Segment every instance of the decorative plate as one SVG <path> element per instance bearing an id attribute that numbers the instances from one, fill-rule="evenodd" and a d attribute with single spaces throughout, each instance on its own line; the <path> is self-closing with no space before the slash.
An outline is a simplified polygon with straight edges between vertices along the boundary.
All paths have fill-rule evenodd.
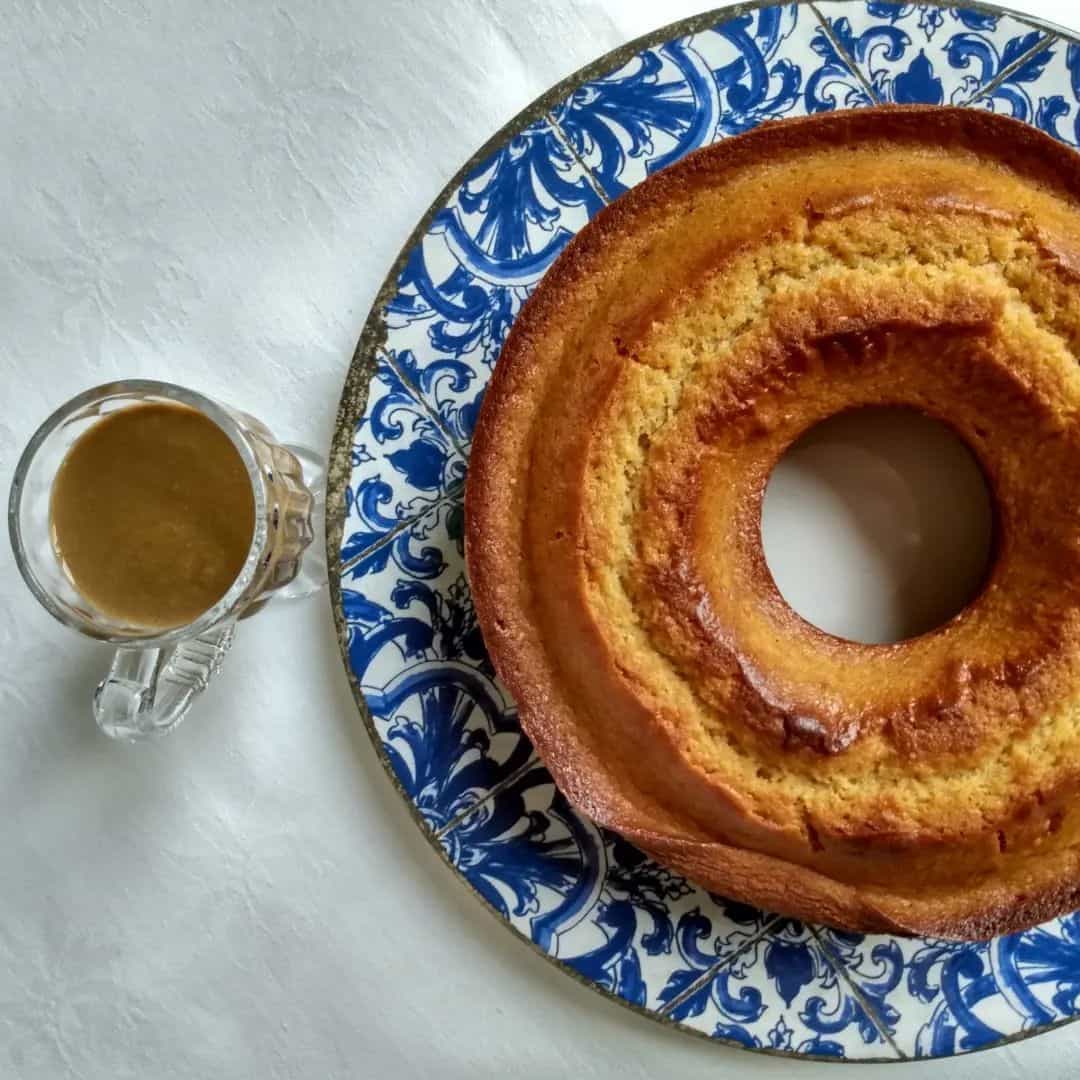
<path id="1" fill-rule="evenodd" d="M 604 57 L 539 99 L 482 149 L 451 182 L 410 238 L 377 299 L 346 381 L 332 457 L 328 545 L 334 610 L 356 700 L 383 763 L 435 848 L 502 921 L 570 974 L 643 1013 L 717 1040 L 763 1051 L 828 1059 L 892 1060 L 959 1054 L 1037 1033 L 1080 1014 L 1080 912 L 987 944 L 839 933 L 735 904 L 697 888 L 575 812 L 563 799 L 519 728 L 514 705 L 493 674 L 475 618 L 463 561 L 463 488 L 473 427 L 500 346 L 525 299 L 571 237 L 607 202 L 691 150 L 775 118 L 883 102 L 949 103 L 1010 113 L 1073 145 L 1080 144 L 1080 42 L 1031 18 L 988 6 L 945 7 L 874 0 L 730 7 L 672 25 Z"/>

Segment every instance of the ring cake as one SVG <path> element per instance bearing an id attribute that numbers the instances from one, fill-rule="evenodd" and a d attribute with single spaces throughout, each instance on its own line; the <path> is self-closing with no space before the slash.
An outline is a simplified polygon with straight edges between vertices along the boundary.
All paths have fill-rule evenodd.
<path id="1" fill-rule="evenodd" d="M 711 891 L 772 910 L 841 927 L 975 939 L 1030 926 L 1080 904 L 1080 156 L 1029 126 L 975 109 L 918 107 L 853 110 L 773 123 L 700 151 L 647 180 L 597 216 L 571 243 L 516 319 L 486 394 L 473 446 L 467 495 L 467 559 L 480 622 L 496 668 L 518 702 L 523 726 L 566 797 L 588 815 Z M 777 460 L 807 428 L 841 411 L 864 406 L 908 406 L 949 424 L 974 452 L 994 495 L 994 563 L 981 593 L 951 621 L 923 636 L 888 645 L 854 644 L 807 625 L 781 598 L 765 564 L 759 528 L 764 487 Z"/>

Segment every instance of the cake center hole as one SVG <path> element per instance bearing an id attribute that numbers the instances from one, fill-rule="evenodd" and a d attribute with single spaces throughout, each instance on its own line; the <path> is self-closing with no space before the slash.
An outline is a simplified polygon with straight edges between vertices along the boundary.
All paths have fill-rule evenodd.
<path id="1" fill-rule="evenodd" d="M 770 475 L 763 503 L 761 530 L 766 563 L 783 598 L 803 619 L 831 634 L 861 643 L 888 643 L 916 636 L 946 623 L 975 597 L 987 577 L 993 546 L 993 508 L 991 495 L 979 464 L 964 442 L 949 427 L 912 409 L 875 407 L 843 412 L 811 428 L 785 454 Z"/>

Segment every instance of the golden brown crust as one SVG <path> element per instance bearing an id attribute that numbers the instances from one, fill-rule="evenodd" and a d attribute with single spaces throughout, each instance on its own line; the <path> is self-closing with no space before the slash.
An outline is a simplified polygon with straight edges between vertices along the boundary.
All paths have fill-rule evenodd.
<path id="1" fill-rule="evenodd" d="M 598 216 L 568 247 L 515 322 L 486 396 L 473 444 L 467 495 L 467 557 L 477 610 L 495 665 L 519 703 L 523 725 L 566 795 L 584 811 L 710 889 L 761 906 L 845 927 L 975 938 L 1028 925 L 1074 906 L 1080 887 L 1080 815 L 1071 811 L 1080 782 L 1080 518 L 1071 478 L 1080 473 L 1080 288 L 1080 157 L 1028 126 L 974 110 L 916 108 L 862 110 L 770 124 L 697 153 L 644 183 Z M 777 458 L 810 425 L 846 407 L 906 404 L 949 422 L 975 451 L 998 498 L 998 554 L 982 595 L 946 627 L 896 646 L 862 646 L 828 636 L 802 622 L 779 597 L 761 554 L 759 520 L 762 489 Z"/>

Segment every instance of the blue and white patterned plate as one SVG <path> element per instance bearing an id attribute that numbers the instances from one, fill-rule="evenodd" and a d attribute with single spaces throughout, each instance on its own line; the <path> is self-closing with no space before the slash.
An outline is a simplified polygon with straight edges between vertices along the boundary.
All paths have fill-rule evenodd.
<path id="1" fill-rule="evenodd" d="M 644 1013 L 727 1043 L 801 1056 L 877 1060 L 953 1055 L 1036 1033 L 1080 1014 L 1080 913 L 990 943 L 972 944 L 839 933 L 734 904 L 690 884 L 575 812 L 563 799 L 519 728 L 514 704 L 495 677 L 477 625 L 463 563 L 463 484 L 477 411 L 502 342 L 523 302 L 571 237 L 608 201 L 689 151 L 771 119 L 887 101 L 949 103 L 1009 113 L 1075 145 L 1080 143 L 1080 43 L 1034 20 L 987 6 L 823 0 L 819 2 L 729 8 L 673 25 L 604 58 L 544 96 L 487 145 L 451 183 L 407 243 L 373 310 L 346 383 L 333 455 L 329 550 L 335 615 L 358 704 L 381 758 L 430 839 L 451 866 L 510 927 L 571 974 Z"/>

